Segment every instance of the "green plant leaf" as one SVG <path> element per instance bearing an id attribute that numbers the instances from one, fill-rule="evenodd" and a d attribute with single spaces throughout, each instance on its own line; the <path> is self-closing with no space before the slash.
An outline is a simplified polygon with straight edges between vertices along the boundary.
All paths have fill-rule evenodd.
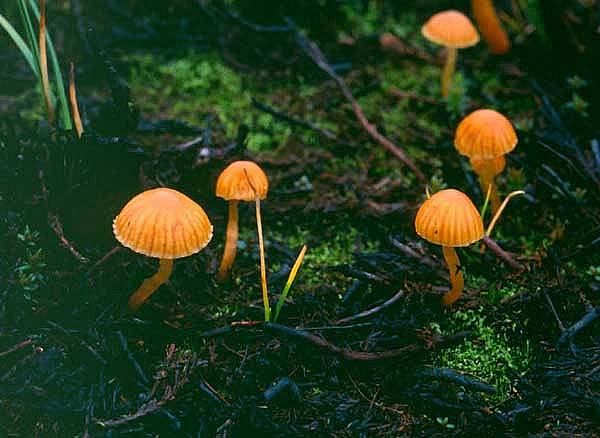
<path id="1" fill-rule="evenodd" d="M 278 317 L 280 312 L 287 297 L 290 289 L 296 277 L 305 255 L 308 247 L 304 244 L 291 270 L 286 283 L 278 301 L 276 307 L 275 316 L 274 314 L 273 322 L 277 322 Z"/>
<path id="2" fill-rule="evenodd" d="M 37 67 L 34 56 L 32 52 L 23 39 L 6 18 L 0 13 L 0 26 L 2 26 L 11 38 L 21 52 L 23 56 L 29 64 L 32 70 L 39 80 L 39 70 Z"/>

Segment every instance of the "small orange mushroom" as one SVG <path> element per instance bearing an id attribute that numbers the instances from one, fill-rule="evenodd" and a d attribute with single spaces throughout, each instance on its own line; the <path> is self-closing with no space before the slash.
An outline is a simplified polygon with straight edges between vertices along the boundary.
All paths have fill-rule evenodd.
<path id="1" fill-rule="evenodd" d="M 482 34 L 489 47 L 490 52 L 494 54 L 506 54 L 510 49 L 511 44 L 507 34 L 498 17 L 492 0 L 471 0 L 472 12 Z"/>
<path id="2" fill-rule="evenodd" d="M 212 224 L 201 206 L 185 195 L 175 190 L 166 188 L 156 188 L 138 194 L 125 205 L 113 222 L 113 231 L 116 238 L 122 245 L 138 253 L 159 259 L 159 269 L 155 275 L 144 280 L 138 289 L 129 299 L 129 309 L 135 311 L 163 284 L 168 280 L 172 272 L 174 259 L 185 257 L 199 252 L 210 242 L 213 232 Z"/>
<path id="3" fill-rule="evenodd" d="M 268 322 L 270 315 L 270 310 L 266 280 L 266 266 L 264 252 L 264 246 L 262 230 L 262 222 L 260 212 L 260 200 L 267 198 L 268 188 L 268 179 L 264 171 L 255 163 L 251 161 L 237 161 L 232 163 L 222 171 L 217 180 L 216 191 L 217 196 L 229 201 L 229 213 L 225 247 L 217 277 L 221 281 L 225 280 L 234 262 L 236 256 L 239 225 L 238 224 L 238 201 L 255 201 L 256 209 L 257 230 L 259 239 L 261 274 L 261 281 L 263 293 L 263 301 L 265 309 L 265 318 Z"/>
<path id="4" fill-rule="evenodd" d="M 483 223 L 480 215 L 473 203 L 464 193 L 454 189 L 446 189 L 436 193 L 423 203 L 417 213 L 415 220 L 416 233 L 421 237 L 430 242 L 442 246 L 443 254 L 449 270 L 451 282 L 451 289 L 443 297 L 442 302 L 446 305 L 452 305 L 460 296 L 464 288 L 464 280 L 458 256 L 454 248 L 469 246 L 483 237 Z"/>
<path id="5" fill-rule="evenodd" d="M 422 27 L 421 30 L 422 35 L 428 40 L 432 42 L 447 47 L 447 55 L 442 77 L 442 96 L 446 97 L 449 91 L 456 66 L 457 50 L 470 47 L 476 45 L 479 41 L 479 34 L 468 17 L 459 11 L 453 10 L 448 10 L 434 14 Z"/>
<path id="6" fill-rule="evenodd" d="M 490 190 L 490 199 L 493 211 L 497 212 L 500 202 L 494 180 L 496 176 L 504 170 L 505 164 L 505 154 L 509 153 L 516 147 L 518 140 L 516 133 L 510 121 L 504 116 L 498 112 L 490 109 L 480 109 L 469 114 L 460 122 L 456 130 L 454 144 L 459 153 L 469 157 L 473 170 L 479 177 L 479 181 L 484 194 Z"/>

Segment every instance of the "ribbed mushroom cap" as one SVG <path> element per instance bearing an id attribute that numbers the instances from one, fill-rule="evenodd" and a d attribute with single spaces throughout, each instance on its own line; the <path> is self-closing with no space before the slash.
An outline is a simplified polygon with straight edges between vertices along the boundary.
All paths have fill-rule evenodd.
<path id="1" fill-rule="evenodd" d="M 492 159 L 483 159 L 478 157 L 474 157 L 470 158 L 471 167 L 476 174 L 481 174 L 487 170 L 491 170 L 491 174 L 494 176 L 499 175 L 505 168 L 506 164 L 506 160 L 505 155 L 502 155 Z"/>
<path id="2" fill-rule="evenodd" d="M 220 197 L 226 200 L 255 201 L 257 196 L 260 200 L 267 198 L 268 186 L 268 179 L 265 173 L 256 163 L 249 161 L 237 161 L 232 163 L 222 171 L 217 180 L 216 187 L 216 196 Z"/>
<path id="3" fill-rule="evenodd" d="M 516 133 L 510 121 L 504 116 L 495 110 L 487 109 L 481 109 L 473 112 L 466 116 L 459 124 L 456 130 L 454 143 L 456 148 L 460 154 L 476 158 L 491 159 L 508 153 L 514 149 L 518 141 Z"/>
<path id="4" fill-rule="evenodd" d="M 463 193 L 454 189 L 446 189 L 436 193 L 424 202 L 417 213 L 415 220 L 415 227 L 418 235 L 432 243 L 444 246 L 453 247 L 467 246 L 483 238 L 483 223 L 479 213 L 469 198 Z"/>
<path id="5" fill-rule="evenodd" d="M 421 32 L 424 37 L 430 41 L 447 47 L 460 49 L 473 46 L 479 42 L 479 35 L 476 29 L 468 17 L 459 11 L 453 10 L 442 11 L 431 16 L 422 27 Z"/>
<path id="6" fill-rule="evenodd" d="M 213 232 L 212 224 L 203 209 L 194 201 L 178 191 L 166 188 L 158 188 L 143 192 L 137 195 L 128 202 L 113 222 L 113 231 L 116 238 L 122 245 L 144 255 L 164 259 L 174 259 L 188 256 L 198 252 L 210 242 Z"/>

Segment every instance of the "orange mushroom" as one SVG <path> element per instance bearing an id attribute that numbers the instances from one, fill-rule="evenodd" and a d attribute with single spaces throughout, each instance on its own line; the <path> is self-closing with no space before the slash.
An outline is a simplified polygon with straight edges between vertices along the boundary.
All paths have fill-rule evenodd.
<path id="1" fill-rule="evenodd" d="M 140 193 L 129 201 L 113 221 L 113 231 L 116 238 L 122 245 L 138 253 L 159 259 L 159 268 L 156 274 L 144 280 L 138 289 L 129 299 L 129 307 L 131 311 L 137 310 L 158 288 L 168 280 L 172 272 L 173 260 L 195 254 L 204 248 L 211 241 L 213 227 L 202 207 L 185 195 L 175 190 L 166 188 L 157 188 Z"/>
<path id="2" fill-rule="evenodd" d="M 494 54 L 506 54 L 510 49 L 511 44 L 507 34 L 500 21 L 496 13 L 492 0 L 471 0 L 472 12 L 480 30 L 489 47 L 490 52 Z"/>
<path id="3" fill-rule="evenodd" d="M 422 27 L 421 30 L 422 35 L 431 42 L 447 47 L 447 55 L 442 77 L 442 96 L 446 97 L 448 95 L 456 65 L 457 54 L 457 50 L 473 46 L 479 42 L 479 34 L 467 16 L 460 12 L 455 10 L 448 10 L 434 14 Z"/>
<path id="4" fill-rule="evenodd" d="M 498 112 L 490 109 L 480 109 L 469 114 L 460 122 L 456 130 L 454 144 L 459 153 L 469 157 L 473 170 L 479 177 L 479 181 L 484 194 L 490 190 L 490 199 L 493 211 L 497 212 L 500 202 L 494 180 L 496 176 L 502 172 L 505 166 L 505 155 L 514 149 L 518 141 L 516 133 L 510 121 L 504 116 Z"/>
<path id="5" fill-rule="evenodd" d="M 227 278 L 228 273 L 234 262 L 237 251 L 238 229 L 238 201 L 255 201 L 256 209 L 257 230 L 259 239 L 261 274 L 261 281 L 263 293 L 263 301 L 265 309 L 265 318 L 268 322 L 270 315 L 270 310 L 266 280 L 266 269 L 262 228 L 262 222 L 260 212 L 260 200 L 267 198 L 268 188 L 268 179 L 265 173 L 256 163 L 249 161 L 237 161 L 232 163 L 222 171 L 217 180 L 216 191 L 217 196 L 229 201 L 229 215 L 225 247 L 218 273 L 217 278 L 222 281 Z"/>
<path id="6" fill-rule="evenodd" d="M 449 270 L 451 282 L 451 289 L 443 297 L 442 302 L 446 305 L 451 305 L 459 298 L 464 288 L 464 280 L 458 256 L 454 248 L 469 246 L 483 237 L 483 223 L 480 215 L 473 203 L 464 193 L 454 189 L 446 189 L 436 193 L 423 203 L 417 213 L 415 220 L 416 233 L 421 237 L 430 242 L 442 246 L 443 254 Z"/>

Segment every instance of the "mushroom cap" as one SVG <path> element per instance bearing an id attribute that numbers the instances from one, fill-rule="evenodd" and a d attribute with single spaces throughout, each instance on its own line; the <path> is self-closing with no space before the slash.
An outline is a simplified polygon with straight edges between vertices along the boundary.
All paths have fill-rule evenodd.
<path id="1" fill-rule="evenodd" d="M 421 32 L 424 37 L 430 41 L 447 47 L 460 49 L 470 47 L 476 45 L 479 41 L 480 37 L 475 27 L 466 15 L 456 10 L 449 10 L 437 13 L 430 17 L 422 27 Z"/>
<path id="2" fill-rule="evenodd" d="M 432 243 L 449 247 L 460 247 L 467 246 L 483 238 L 483 223 L 480 215 L 473 203 L 464 193 L 454 189 L 445 189 L 434 194 L 422 204 L 416 215 L 415 222 L 416 231 L 419 236 Z"/>
<path id="3" fill-rule="evenodd" d="M 188 256 L 200 251 L 210 242 L 213 232 L 212 224 L 201 206 L 185 195 L 175 190 L 166 188 L 157 188 L 142 192 L 129 201 L 113 221 L 113 231 L 116 238 L 122 245 L 146 256 L 164 259 L 174 259 Z"/>
<path id="4" fill-rule="evenodd" d="M 227 200 L 254 201 L 257 197 L 262 200 L 267 197 L 269 183 L 267 176 L 263 170 L 255 163 L 251 161 L 235 161 L 225 168 L 218 177 L 216 185 L 216 196 L 220 197 Z"/>
<path id="5" fill-rule="evenodd" d="M 505 155 L 502 155 L 492 159 L 485 159 L 477 157 L 471 157 L 470 160 L 471 166 L 474 172 L 479 175 L 486 171 L 486 170 L 491 171 L 491 175 L 495 176 L 500 174 L 505 169 L 506 165 L 506 160 Z"/>
<path id="6" fill-rule="evenodd" d="M 466 116 L 459 124 L 456 130 L 454 143 L 456 148 L 460 154 L 470 157 L 489 159 L 495 158 L 510 152 L 514 149 L 517 144 L 518 140 L 516 133 L 511 123 L 505 116 L 494 110 L 488 109 L 479 109 Z"/>

